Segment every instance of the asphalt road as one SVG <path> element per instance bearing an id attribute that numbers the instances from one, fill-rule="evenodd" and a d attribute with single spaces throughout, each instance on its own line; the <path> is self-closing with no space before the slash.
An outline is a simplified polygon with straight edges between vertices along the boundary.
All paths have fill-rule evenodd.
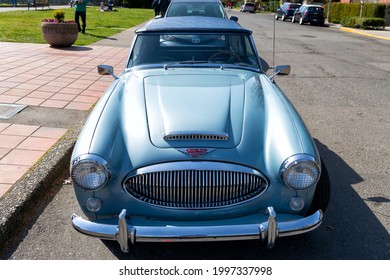
<path id="1" fill-rule="evenodd" d="M 70 216 L 73 212 L 81 214 L 71 184 L 63 184 L 45 207 L 41 208 L 38 217 L 25 226 L 21 240 L 15 246 L 3 254 L 6 259 L 21 260 L 113 260 L 117 259 L 154 260 L 230 260 L 234 259 L 259 260 L 359 260 L 390 260 L 390 143 L 388 139 L 390 134 L 390 42 L 339 31 L 326 27 L 302 26 L 288 22 L 276 21 L 275 64 L 290 64 L 293 70 L 289 76 L 277 76 L 277 82 L 297 108 L 316 141 L 330 174 L 332 186 L 332 197 L 322 225 L 316 230 L 305 235 L 278 239 L 274 250 L 267 250 L 263 243 L 251 241 L 242 242 L 159 244 L 137 244 L 129 254 L 121 253 L 117 244 L 103 241 L 80 235 L 71 227 Z M 269 15 L 237 14 L 242 25 L 251 29 L 260 54 L 271 64 L 273 60 L 273 17 Z"/>

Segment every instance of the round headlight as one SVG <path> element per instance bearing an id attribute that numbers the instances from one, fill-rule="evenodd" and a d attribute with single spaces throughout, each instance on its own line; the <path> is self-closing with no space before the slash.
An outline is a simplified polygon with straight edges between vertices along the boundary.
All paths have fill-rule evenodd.
<path id="1" fill-rule="evenodd" d="M 291 188 L 297 190 L 303 190 L 314 186 L 317 182 L 320 176 L 320 168 L 313 157 L 306 155 L 298 155 L 290 158 L 285 161 L 282 167 L 282 177 L 286 185 Z"/>
<path id="2" fill-rule="evenodd" d="M 96 190 L 104 186 L 107 182 L 109 178 L 109 173 L 107 167 L 107 162 L 97 156 L 93 155 L 86 155 L 78 158 L 74 161 L 72 166 L 71 173 L 72 181 L 82 188 L 88 190 Z"/>

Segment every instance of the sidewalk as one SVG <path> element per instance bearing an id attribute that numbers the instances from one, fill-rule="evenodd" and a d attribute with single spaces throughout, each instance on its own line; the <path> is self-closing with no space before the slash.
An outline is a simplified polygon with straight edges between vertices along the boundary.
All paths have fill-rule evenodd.
<path id="1" fill-rule="evenodd" d="M 33 44 L 0 42 L 0 66 L 2 70 L 0 74 L 0 243 L 7 239 L 7 235 L 32 211 L 35 203 L 48 192 L 52 191 L 54 181 L 62 176 L 69 168 L 70 153 L 90 110 L 114 78 L 110 76 L 102 76 L 97 73 L 97 64 L 108 64 L 113 66 L 117 74 L 124 68 L 136 26 L 111 37 L 87 46 L 73 46 L 69 48 L 53 48 L 46 44 Z M 5 9 L 0 7 L 0 13 Z"/>
<path id="2" fill-rule="evenodd" d="M 58 127 L 50 127 L 23 117 L 25 111 L 28 111 L 29 107 L 38 107 L 35 111 L 39 112 L 39 108 L 52 108 L 51 113 L 56 114 L 56 109 L 65 110 L 65 114 L 73 114 L 74 110 L 88 111 L 100 97 L 102 93 L 112 80 L 110 76 L 99 76 L 96 69 L 97 64 L 111 64 L 118 70 L 123 68 L 128 51 L 128 47 L 97 46 L 79 47 L 72 47 L 68 49 L 56 49 L 44 44 L 25 44 L 0 42 L 0 66 L 2 70 L 0 78 L 0 196 L 4 195 L 18 179 L 34 165 L 43 155 L 51 147 L 72 127 L 73 123 L 60 123 Z M 15 117 L 7 118 L 19 107 L 15 105 L 26 105 Z M 51 119 L 42 122 L 53 123 Z M 55 119 L 55 115 L 49 117 Z"/>
<path id="3" fill-rule="evenodd" d="M 390 41 L 390 27 L 386 25 L 385 29 L 381 30 L 382 29 L 376 30 L 367 30 L 359 29 L 344 27 L 339 24 L 334 24 L 330 23 L 329 26 L 330 28 L 345 32 L 351 33 L 364 36 L 383 40 Z"/>

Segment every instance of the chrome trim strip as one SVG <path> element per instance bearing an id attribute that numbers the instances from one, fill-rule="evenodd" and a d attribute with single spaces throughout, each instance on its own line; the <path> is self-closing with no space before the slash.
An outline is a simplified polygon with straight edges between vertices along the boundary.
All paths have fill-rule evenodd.
<path id="1" fill-rule="evenodd" d="M 191 242 L 248 240 L 253 239 L 259 239 L 267 242 L 267 247 L 272 248 L 277 237 L 283 237 L 301 234 L 315 229 L 322 223 L 323 213 L 319 210 L 310 216 L 295 221 L 283 222 L 276 222 L 276 214 L 273 207 L 268 207 L 265 214 L 268 215 L 268 221 L 257 224 L 237 225 L 215 226 L 184 227 L 168 226 L 136 226 L 128 224 L 126 220 L 126 209 L 122 210 L 118 218 L 118 225 L 99 224 L 85 220 L 75 214 L 71 216 L 73 227 L 78 231 L 83 234 L 101 239 L 113 240 L 118 242 L 122 250 L 128 251 L 128 240 L 132 245 L 136 242 Z M 127 238 L 122 237 L 127 236 Z"/>
<path id="2" fill-rule="evenodd" d="M 179 161 L 175 162 L 170 162 L 157 164 L 144 167 L 138 169 L 130 173 L 128 177 L 134 176 L 147 173 L 166 171 L 189 170 L 216 170 L 223 171 L 227 170 L 246 173 L 264 177 L 260 172 L 254 169 L 241 165 L 234 164 L 221 162 L 211 161 Z"/>

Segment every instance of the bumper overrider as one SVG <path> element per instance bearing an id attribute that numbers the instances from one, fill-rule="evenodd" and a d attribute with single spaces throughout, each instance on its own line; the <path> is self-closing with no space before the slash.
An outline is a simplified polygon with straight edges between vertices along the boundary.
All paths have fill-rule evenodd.
<path id="1" fill-rule="evenodd" d="M 79 232 L 88 236 L 95 237 L 101 239 L 116 241 L 118 242 L 122 251 L 129 252 L 129 244 L 133 245 L 137 242 L 195 242 L 218 241 L 249 240 L 259 239 L 266 242 L 268 248 L 273 248 L 277 237 L 283 237 L 301 234 L 315 229 L 322 223 L 323 214 L 321 209 L 309 216 L 298 220 L 282 222 L 276 222 L 276 213 L 272 207 L 268 207 L 264 212 L 268 217 L 266 222 L 256 224 L 238 225 L 180 227 L 172 226 L 135 226 L 127 223 L 126 216 L 126 209 L 122 210 L 118 217 L 118 225 L 101 224 L 88 221 L 74 214 L 71 217 L 73 227 Z"/>

